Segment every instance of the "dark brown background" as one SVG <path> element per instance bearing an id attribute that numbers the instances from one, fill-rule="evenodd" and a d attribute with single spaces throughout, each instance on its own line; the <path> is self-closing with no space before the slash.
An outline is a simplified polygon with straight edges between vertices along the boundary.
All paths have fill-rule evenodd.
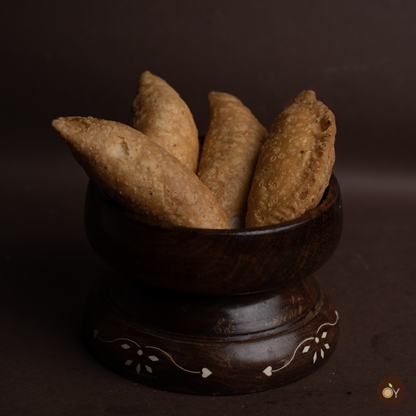
<path id="1" fill-rule="evenodd" d="M 416 270 L 414 257 L 416 222 L 415 108 L 416 78 L 416 3 L 411 0 L 353 0 L 265 1 L 201 0 L 37 1 L 3 2 L 0 18 L 2 86 L 0 168 L 1 199 L 0 268 L 0 409 L 4 415 L 212 415 L 268 415 L 351 414 L 358 415 L 411 414 L 416 408 L 415 320 Z M 335 112 L 338 127 L 336 173 L 343 193 L 345 214 L 344 231 L 339 248 L 328 264 L 317 273 L 336 301 L 342 324 L 339 346 L 331 360 L 314 375 L 286 387 L 267 392 L 239 397 L 205 397 L 180 395 L 136 385 L 104 368 L 87 352 L 80 337 L 80 323 L 87 294 L 107 267 L 89 247 L 83 228 L 83 204 L 87 178 L 49 123 L 57 116 L 82 115 L 125 121 L 141 74 L 147 68 L 168 81 L 190 106 L 201 134 L 205 134 L 208 124 L 207 93 L 212 90 L 229 92 L 240 98 L 267 128 L 289 100 L 304 89 L 311 89 Z M 377 397 L 378 382 L 389 375 L 400 377 L 406 385 L 406 396 L 397 407 L 384 405 Z"/>

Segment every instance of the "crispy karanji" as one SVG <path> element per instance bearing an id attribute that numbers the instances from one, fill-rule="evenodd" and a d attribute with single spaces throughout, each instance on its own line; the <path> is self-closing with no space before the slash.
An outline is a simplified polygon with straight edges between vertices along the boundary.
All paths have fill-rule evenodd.
<path id="1" fill-rule="evenodd" d="M 91 180 L 99 186 L 114 200 L 129 210 L 135 212 L 142 221 L 152 224 L 218 229 L 230 229 L 226 217 L 212 193 L 206 186 L 202 184 L 198 177 L 161 146 L 136 129 L 117 122 L 97 119 L 90 117 L 62 117 L 53 121 L 52 125 L 67 143 L 74 157 L 85 170 Z"/>
<path id="2" fill-rule="evenodd" d="M 139 86 L 134 100 L 131 107 L 128 123 L 130 126 L 138 130 L 157 143 L 181 161 L 187 168 L 196 173 L 198 165 L 199 153 L 199 148 L 198 131 L 193 118 L 191 111 L 179 95 L 167 82 L 146 70 L 140 77 Z"/>
<path id="3" fill-rule="evenodd" d="M 211 92 L 208 97 L 210 116 L 210 125 L 202 149 L 198 172 L 198 177 L 213 193 L 226 215 L 231 228 L 244 228 L 248 195 L 250 188 L 259 152 L 262 145 L 267 136 L 267 131 L 259 122 L 247 107 L 237 98 L 230 94 L 219 92 Z"/>
<path id="4" fill-rule="evenodd" d="M 335 160 L 335 152 L 334 147 L 336 128 L 334 115 L 322 102 L 318 101 L 313 91 L 303 91 L 288 104 L 280 115 L 275 120 L 270 130 L 269 135 L 261 149 L 248 199 L 248 204 L 246 220 L 246 228 L 259 227 L 276 224 L 295 219 L 318 205 L 329 182 Z"/>

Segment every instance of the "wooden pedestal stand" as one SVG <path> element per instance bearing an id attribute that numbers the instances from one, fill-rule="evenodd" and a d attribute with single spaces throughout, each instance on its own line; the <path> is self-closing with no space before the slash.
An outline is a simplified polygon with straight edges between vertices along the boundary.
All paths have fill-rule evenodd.
<path id="1" fill-rule="evenodd" d="M 290 383 L 311 373 L 328 360 L 336 346 L 339 334 L 339 316 L 331 299 L 320 281 L 313 275 L 332 255 L 340 238 L 342 223 L 342 210 L 339 186 L 334 176 L 319 207 L 295 221 L 279 226 L 240 230 L 208 230 L 153 227 L 143 224 L 108 198 L 98 187 L 90 183 L 87 193 L 85 212 L 86 231 L 93 248 L 111 267 L 109 273 L 97 284 L 88 301 L 85 314 L 85 337 L 95 356 L 113 370 L 140 383 L 161 389 L 185 393 L 213 395 L 243 394 L 266 390 Z"/>

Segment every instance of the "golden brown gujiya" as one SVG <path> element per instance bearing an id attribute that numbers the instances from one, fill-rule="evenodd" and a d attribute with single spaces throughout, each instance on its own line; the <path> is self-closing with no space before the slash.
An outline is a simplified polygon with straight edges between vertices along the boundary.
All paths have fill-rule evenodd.
<path id="1" fill-rule="evenodd" d="M 187 105 L 178 94 L 167 82 L 147 71 L 141 75 L 136 96 L 132 104 L 129 117 L 128 124 L 143 133 L 181 161 L 189 169 L 193 172 L 197 171 L 199 155 L 199 147 L 198 132 L 191 112 Z"/>
<path id="2" fill-rule="evenodd" d="M 318 101 L 313 91 L 303 91 L 288 104 L 272 125 L 269 135 L 261 149 L 251 189 L 249 194 L 246 227 L 259 227 L 276 224 L 295 219 L 318 205 L 329 182 L 335 158 L 334 144 L 336 131 L 335 118 L 332 112 L 322 102 Z"/>
<path id="3" fill-rule="evenodd" d="M 203 145 L 198 173 L 200 179 L 213 193 L 227 216 L 227 220 L 232 228 L 244 228 L 248 194 L 250 189 L 258 155 L 262 144 L 267 136 L 267 131 L 244 104 L 237 98 L 230 94 L 218 92 L 211 92 L 208 97 L 210 116 L 210 125 Z"/>
<path id="4" fill-rule="evenodd" d="M 93 182 L 102 188 L 110 197 L 129 210 L 137 213 L 142 221 L 153 224 L 191 227 L 195 228 L 228 229 L 229 227 L 224 213 L 210 190 L 200 182 L 196 175 L 163 148 L 140 132 L 126 125 L 112 121 L 80 117 L 62 117 L 53 121 L 52 125 L 66 141 L 75 158 L 79 162 Z"/>

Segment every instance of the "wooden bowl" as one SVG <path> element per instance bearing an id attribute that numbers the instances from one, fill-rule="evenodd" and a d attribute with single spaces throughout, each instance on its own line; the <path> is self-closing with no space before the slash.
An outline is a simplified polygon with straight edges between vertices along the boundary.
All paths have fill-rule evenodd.
<path id="1" fill-rule="evenodd" d="M 110 271 L 96 286 L 87 302 L 84 318 L 85 338 L 94 355 L 109 368 L 139 383 L 161 389 L 190 394 L 225 395 L 258 392 L 288 384 L 315 371 L 328 360 L 334 351 L 339 337 L 339 317 L 334 304 L 324 286 L 313 274 L 331 257 L 339 241 L 342 225 L 342 208 L 340 191 L 336 178 L 332 176 L 329 186 L 319 206 L 298 219 L 281 225 L 260 228 L 233 230 L 214 230 L 149 226 L 137 220 L 136 216 L 113 202 L 92 182 L 88 186 L 85 209 L 85 224 L 88 237 L 95 251 L 111 266 Z"/>
<path id="2" fill-rule="evenodd" d="M 147 225 L 139 221 L 136 216 L 111 200 L 101 189 L 91 182 L 88 187 L 85 206 L 85 227 L 88 238 L 93 248 L 104 261 L 119 272 L 142 283 L 171 291 L 195 294 L 212 295 L 242 294 L 280 289 L 289 284 L 293 284 L 312 274 L 324 265 L 335 251 L 340 238 L 342 227 L 342 209 L 340 189 L 334 174 L 322 200 L 318 207 L 295 220 L 279 225 L 251 229 L 221 230 L 198 229 L 182 227 L 168 228 Z"/>

